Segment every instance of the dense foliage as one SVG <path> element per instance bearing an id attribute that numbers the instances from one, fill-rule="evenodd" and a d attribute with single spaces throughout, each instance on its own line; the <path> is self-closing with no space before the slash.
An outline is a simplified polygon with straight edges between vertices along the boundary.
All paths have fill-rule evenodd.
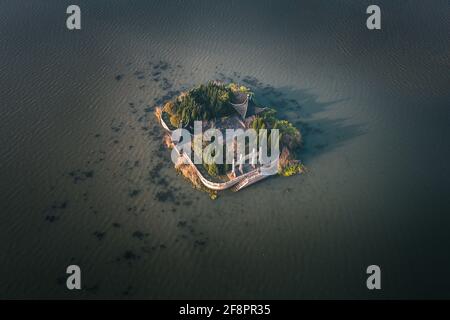
<path id="1" fill-rule="evenodd" d="M 287 120 L 280 120 L 276 118 L 276 111 L 273 109 L 267 108 L 264 112 L 259 115 L 255 117 L 251 124 L 252 128 L 258 131 L 261 129 L 278 129 L 279 133 L 281 147 L 287 147 L 290 149 L 294 149 L 301 145 L 302 139 L 300 131 L 295 127 Z"/>
<path id="2" fill-rule="evenodd" d="M 163 110 L 170 115 L 170 123 L 175 127 L 179 127 L 180 123 L 184 127 L 192 125 L 195 120 L 211 120 L 220 118 L 232 114 L 233 110 L 228 103 L 231 101 L 233 90 L 230 86 L 215 82 L 210 82 L 205 85 L 201 85 L 180 96 L 174 101 L 167 103 Z"/>
<path id="3" fill-rule="evenodd" d="M 304 166 L 300 163 L 296 162 L 298 163 L 295 163 L 289 164 L 282 168 L 281 169 L 279 173 L 284 176 L 291 176 L 296 174 L 303 173 L 305 169 L 304 170 Z"/>
<path id="4" fill-rule="evenodd" d="M 280 144 L 282 147 L 286 147 L 290 149 L 290 150 L 294 150 L 295 148 L 299 147 L 302 141 L 302 138 L 299 130 L 296 128 L 289 122 L 285 120 L 277 120 L 274 125 L 273 129 L 277 129 L 279 130 L 280 138 Z"/>

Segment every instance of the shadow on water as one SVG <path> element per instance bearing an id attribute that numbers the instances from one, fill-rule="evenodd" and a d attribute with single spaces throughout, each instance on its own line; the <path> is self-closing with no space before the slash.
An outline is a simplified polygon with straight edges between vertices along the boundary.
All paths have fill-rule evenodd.
<path id="1" fill-rule="evenodd" d="M 249 77 L 245 77 L 241 80 L 245 85 L 249 85 L 254 91 L 257 98 L 257 103 L 276 109 L 280 118 L 289 120 L 302 132 L 303 146 L 299 152 L 299 158 L 307 164 L 310 160 L 323 154 L 334 150 L 344 145 L 353 139 L 366 133 L 365 125 L 352 123 L 352 119 L 343 117 L 339 118 L 335 118 L 336 110 L 333 110 L 333 117 L 326 114 L 332 109 L 338 107 L 340 103 L 349 99 L 343 99 L 326 102 L 319 101 L 319 97 L 311 92 L 307 89 L 298 89 L 291 87 L 275 87 L 261 83 L 259 80 Z"/>

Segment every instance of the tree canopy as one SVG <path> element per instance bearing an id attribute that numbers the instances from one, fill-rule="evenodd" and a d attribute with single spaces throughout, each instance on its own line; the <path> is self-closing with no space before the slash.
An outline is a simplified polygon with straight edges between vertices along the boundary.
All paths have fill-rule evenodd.
<path id="1" fill-rule="evenodd" d="M 232 95 L 232 89 L 225 85 L 215 82 L 206 83 L 192 89 L 185 94 L 181 95 L 164 110 L 170 114 L 172 126 L 176 123 L 178 127 L 180 120 L 183 126 L 192 125 L 195 120 L 210 120 L 219 118 L 230 114 L 234 111 L 229 105 Z"/>

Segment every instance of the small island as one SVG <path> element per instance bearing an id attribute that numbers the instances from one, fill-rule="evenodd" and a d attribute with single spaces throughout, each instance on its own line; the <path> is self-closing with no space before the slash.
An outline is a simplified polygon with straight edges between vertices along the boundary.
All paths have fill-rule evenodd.
<path id="1" fill-rule="evenodd" d="M 265 174 L 270 170 L 282 176 L 290 176 L 304 172 L 305 168 L 301 162 L 296 159 L 296 154 L 302 144 L 302 136 L 299 130 L 288 121 L 276 118 L 276 109 L 263 106 L 257 102 L 255 95 L 248 87 L 232 83 L 226 83 L 219 81 L 211 81 L 206 84 L 202 84 L 178 95 L 155 109 L 155 114 L 165 131 L 163 141 L 166 146 L 176 152 L 178 159 L 175 163 L 175 169 L 191 182 L 195 188 L 208 192 L 213 199 L 217 197 L 218 191 L 228 189 L 237 191 L 274 174 Z M 192 160 L 192 155 L 179 149 L 172 139 L 172 133 L 176 130 L 181 128 L 187 130 L 194 139 L 194 122 L 200 123 L 203 131 L 213 128 L 225 133 L 229 128 L 242 132 L 252 128 L 256 133 L 265 132 L 270 142 L 273 129 L 277 129 L 277 136 L 279 152 L 276 161 L 263 165 L 254 160 L 262 155 L 253 148 L 249 150 L 249 145 L 245 145 L 247 152 L 244 157 L 240 154 L 233 154 L 231 163 L 212 163 L 206 160 L 200 164 Z M 208 141 L 201 141 L 201 147 L 207 147 Z M 231 142 L 228 138 L 227 143 L 236 144 L 236 135 Z M 193 144 L 192 150 L 195 154 L 195 150 L 197 144 Z M 208 157 L 201 153 L 203 157 Z"/>

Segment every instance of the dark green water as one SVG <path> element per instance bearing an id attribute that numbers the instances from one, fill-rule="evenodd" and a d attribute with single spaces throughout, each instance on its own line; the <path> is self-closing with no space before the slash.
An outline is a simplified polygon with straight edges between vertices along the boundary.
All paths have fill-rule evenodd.
<path id="1" fill-rule="evenodd" d="M 82 31 L 69 32 L 65 26 L 67 1 L 0 1 L 0 298 L 403 298 L 450 297 L 450 196 L 450 110 L 450 7 L 448 1 L 376 1 L 382 10 L 382 31 L 370 32 L 365 26 L 367 1 L 76 1 L 82 12 Z M 263 102 L 275 106 L 284 117 L 297 124 L 304 134 L 305 146 L 301 157 L 309 170 L 306 175 L 266 180 L 238 193 L 225 192 L 215 202 L 193 188 L 174 172 L 167 150 L 161 149 L 161 131 L 153 116 L 153 108 L 166 97 L 202 81 L 230 78 L 253 87 Z M 70 264 L 81 265 L 83 291 L 70 293 L 65 286 L 65 269 Z M 367 265 L 379 264 L 382 271 L 382 291 L 370 293 L 365 287 Z"/>

